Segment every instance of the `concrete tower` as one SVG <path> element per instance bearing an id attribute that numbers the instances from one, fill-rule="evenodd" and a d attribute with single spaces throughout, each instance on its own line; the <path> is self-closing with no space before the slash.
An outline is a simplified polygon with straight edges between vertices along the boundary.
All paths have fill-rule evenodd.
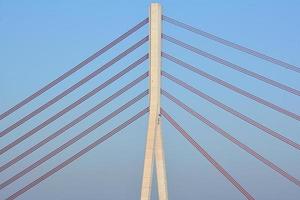
<path id="1" fill-rule="evenodd" d="M 156 3 L 152 3 L 150 7 L 149 14 L 149 26 L 150 24 L 149 37 L 150 44 L 149 53 L 150 66 L 149 70 L 150 84 L 149 90 L 150 98 L 150 106 L 147 136 L 145 155 L 143 176 L 141 192 L 141 200 L 150 200 L 151 196 L 151 189 L 153 176 L 154 160 L 156 164 L 157 181 L 159 198 L 161 200 L 168 200 L 167 183 L 164 154 L 162 133 L 161 130 L 160 107 L 160 92 L 161 86 L 160 82 L 161 76 L 161 26 L 162 12 L 160 4 Z"/>

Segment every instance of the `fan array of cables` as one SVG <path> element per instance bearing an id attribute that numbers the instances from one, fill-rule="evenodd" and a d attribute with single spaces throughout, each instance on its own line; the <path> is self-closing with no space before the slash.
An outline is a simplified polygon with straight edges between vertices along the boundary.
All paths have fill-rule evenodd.
<path id="1" fill-rule="evenodd" d="M 210 128 L 215 132 L 247 153 L 300 188 L 300 181 L 295 177 L 233 136 L 230 132 L 226 131 L 174 95 L 166 88 L 161 88 L 161 95 L 175 104 L 181 109 Z M 258 129 L 263 133 L 283 143 L 296 150 L 300 150 L 300 144 L 287 137 L 285 133 L 280 133 L 235 109 L 216 99 L 172 74 L 163 67 L 162 78 L 172 82 L 181 89 L 191 93 Z M 129 65 L 124 69 L 106 80 L 98 86 L 30 130 L 20 135 L 0 149 L 0 157 L 5 154 L 55 121 L 124 76 L 129 72 L 147 61 L 149 56 L 145 54 Z M 56 138 L 64 134 L 75 125 L 83 121 L 89 116 L 104 107 L 148 77 L 148 71 L 146 67 L 145 72 L 108 97 L 45 138 L 36 144 L 33 144 L 22 153 L 0 165 L 0 174 L 11 167 Z M 4 189 L 53 157 L 59 154 L 75 143 L 83 139 L 99 127 L 106 123 L 148 95 L 149 91 L 146 89 L 83 131 L 76 134 L 66 142 L 0 184 L 0 190 Z M 300 115 L 284 108 L 213 75 L 204 70 L 170 54 L 165 49 L 162 53 L 162 58 L 192 73 L 197 77 L 204 78 L 251 100 L 298 122 L 300 121 Z M 106 63 L 50 100 L 18 120 L 0 132 L 0 136 L 3 138 L 17 128 L 42 112 L 89 81 L 112 67 L 119 61 L 147 42 L 149 38 L 147 35 Z M 164 33 L 162 39 L 197 56 L 203 57 L 235 71 L 293 95 L 299 98 L 300 90 L 279 82 L 219 57 Z M 108 51 L 144 26 L 148 24 L 148 17 L 122 35 L 41 89 L 0 115 L 0 121 L 11 115 L 70 76 Z M 8 197 L 11 200 L 16 198 L 76 160 L 143 116 L 148 112 L 150 108 L 146 107 L 102 136 L 56 166 Z M 226 40 L 166 16 L 162 16 L 164 21 L 178 28 L 186 30 L 205 38 L 271 63 L 294 73 L 300 74 L 300 68 L 261 53 Z M 215 159 L 169 114 L 168 108 L 162 107 L 161 112 L 162 116 L 202 155 L 236 188 L 249 200 L 255 198 Z"/>

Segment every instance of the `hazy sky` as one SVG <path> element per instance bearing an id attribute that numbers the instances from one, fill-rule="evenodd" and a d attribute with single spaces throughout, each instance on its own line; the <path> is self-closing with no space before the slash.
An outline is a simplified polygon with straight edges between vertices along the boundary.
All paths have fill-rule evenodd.
<path id="1" fill-rule="evenodd" d="M 0 114 L 65 72 L 148 16 L 148 7 L 152 1 L 105 1 L 87 0 L 83 1 L 59 0 L 46 1 L 28 0 L 0 0 Z M 300 1 L 295 0 L 285 1 L 258 0 L 238 1 L 195 0 L 177 1 L 159 1 L 162 5 L 164 14 L 234 42 L 257 50 L 300 67 Z M 147 115 L 136 122 L 90 152 L 40 184 L 22 195 L 19 199 L 53 199 L 57 200 L 76 199 L 130 200 L 139 199 L 147 123 Z M 300 199 L 300 188 L 254 158 L 166 99 L 162 97 L 162 105 L 184 128 L 202 146 L 234 177 L 257 199 L 269 200 L 292 200 Z M 167 121 L 163 119 L 163 128 L 169 186 L 169 195 L 171 200 L 218 199 L 244 199 L 237 189 L 225 178 L 171 126 Z M 300 152 L 229 114 L 171 82 L 163 79 L 162 87 L 180 99 L 213 122 L 300 180 Z M 200 90 L 300 144 L 300 122 L 281 114 L 181 68 L 169 61 L 163 60 L 162 69 L 187 82 Z M 300 114 L 300 97 L 293 95 L 244 75 L 166 42 L 163 42 L 163 50 L 205 71 L 286 109 Z M 164 22 L 163 31 L 167 34 L 263 75 L 300 90 L 300 75 L 272 64 L 223 46 Z M 6 136 L 0 139 L 1 148 L 30 130 L 82 96 L 148 52 L 148 44 L 146 44 L 52 106 L 16 129 Z M 86 137 L 15 182 L 0 191 L 0 199 L 4 199 L 60 163 L 144 108 L 149 104 L 146 96 L 135 105 L 99 128 Z M 148 62 L 145 62 L 122 78 L 19 145 L 0 156 L 1 166 L 63 126 L 140 75 L 148 70 Z M 147 89 L 149 81 L 145 80 L 118 98 L 34 153 L 0 174 L 1 183 L 84 130 L 135 96 Z M 52 89 L 1 122 L 0 129 L 4 129 L 78 81 L 148 34 L 148 27 L 145 27 Z M 157 199 L 156 188 L 154 183 L 153 199 Z"/>

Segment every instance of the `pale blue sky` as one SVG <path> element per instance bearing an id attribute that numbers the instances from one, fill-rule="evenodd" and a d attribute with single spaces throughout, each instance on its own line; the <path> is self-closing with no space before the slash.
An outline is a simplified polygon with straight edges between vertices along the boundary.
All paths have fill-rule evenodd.
<path id="1" fill-rule="evenodd" d="M 28 0 L 0 0 L 0 109 L 1 113 L 42 87 L 129 29 L 148 15 L 148 7 L 151 1 L 105 1 L 87 0 L 83 1 L 59 0 L 46 1 Z M 164 14 L 229 40 L 262 52 L 300 67 L 300 1 L 295 0 L 285 1 L 257 0 L 237 1 L 196 0 L 176 1 L 159 1 L 162 5 Z M 147 122 L 147 116 L 138 121 L 50 178 L 24 194 L 18 199 L 55 199 L 59 200 L 78 199 L 130 200 L 139 198 Z M 290 200 L 300 198 L 300 189 L 201 123 L 163 97 L 162 105 L 177 121 L 257 199 Z M 244 199 L 241 194 L 163 119 L 163 124 L 169 185 L 170 200 L 195 199 Z M 163 87 L 231 134 L 263 155 L 300 180 L 300 152 L 275 139 L 170 82 L 163 78 Z M 163 69 L 211 96 L 238 110 L 299 143 L 300 123 L 243 97 L 207 80 L 182 69 L 170 62 L 163 60 Z M 189 63 L 193 64 L 207 72 L 300 115 L 300 98 L 260 82 L 165 42 L 162 49 Z M 218 44 L 168 24 L 164 23 L 163 29 L 165 33 L 261 74 L 300 90 L 300 75 Z M 62 100 L 18 128 L 0 140 L 1 148 L 74 101 L 146 53 L 149 48 L 145 45 Z M 145 98 L 119 116 L 44 164 L 0 192 L 0 199 L 5 198 L 89 144 L 146 106 L 148 102 Z M 0 163 L 5 163 L 61 127 L 147 70 L 147 61 L 120 80 L 107 88 L 15 148 L 0 157 Z M 148 81 L 143 82 L 72 129 L 4 172 L 0 173 L 1 183 L 44 155 L 54 149 L 147 88 Z M 1 130 L 44 103 L 112 58 L 148 33 L 148 28 L 144 26 L 141 30 L 81 70 L 0 123 Z M 157 199 L 155 191 L 152 199 Z"/>

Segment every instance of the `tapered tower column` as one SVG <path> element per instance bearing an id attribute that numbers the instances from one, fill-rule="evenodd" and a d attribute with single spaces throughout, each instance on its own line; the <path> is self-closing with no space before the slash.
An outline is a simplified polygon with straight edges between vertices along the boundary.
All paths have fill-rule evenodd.
<path id="1" fill-rule="evenodd" d="M 150 67 L 149 71 L 150 83 L 149 93 L 150 107 L 148 125 L 147 137 L 146 144 L 143 176 L 141 192 L 141 200 L 150 200 L 151 196 L 151 189 L 153 176 L 154 160 L 155 157 L 156 164 L 158 184 L 159 198 L 161 200 L 167 200 L 167 184 L 165 168 L 165 164 L 163 146 L 163 142 L 161 133 L 160 120 L 160 96 L 161 60 L 161 19 L 162 13 L 160 4 L 156 3 L 152 3 L 150 7 L 149 16 L 149 22 L 150 26 L 149 37 L 150 44 L 149 53 L 149 63 Z"/>

